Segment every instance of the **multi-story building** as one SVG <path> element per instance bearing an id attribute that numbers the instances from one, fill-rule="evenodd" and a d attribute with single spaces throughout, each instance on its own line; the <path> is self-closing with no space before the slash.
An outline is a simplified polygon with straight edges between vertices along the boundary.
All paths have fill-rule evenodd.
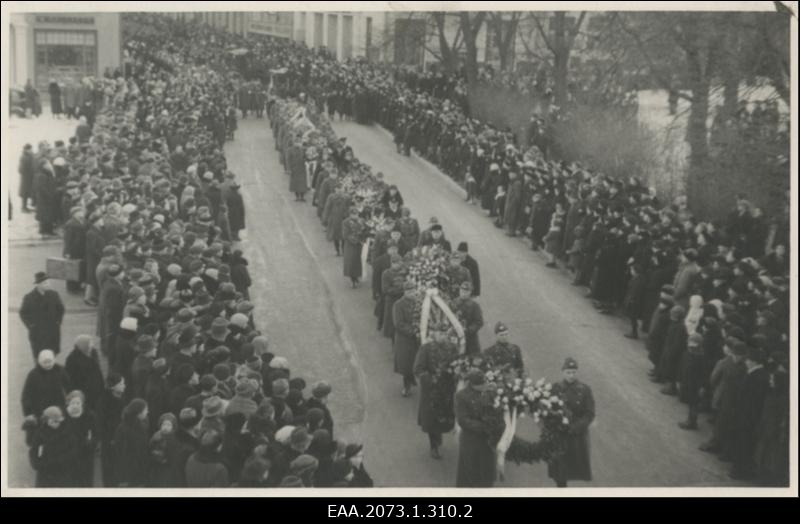
<path id="1" fill-rule="evenodd" d="M 377 62 L 383 58 L 379 35 L 383 33 L 383 28 L 387 13 L 379 12 L 328 12 L 282 11 L 278 12 L 192 12 L 170 13 L 174 17 L 186 20 L 194 20 L 238 34 L 247 35 L 260 35 L 271 38 L 284 38 L 303 43 L 310 48 L 327 48 L 338 58 L 343 60 L 352 57 L 363 57 Z"/>
<path id="2" fill-rule="evenodd" d="M 70 79 L 77 81 L 88 76 L 101 76 L 108 69 L 119 67 L 122 61 L 120 13 L 40 13 L 11 13 L 10 18 L 9 58 L 10 86 L 23 86 L 29 78 L 39 90 L 46 89 L 51 79 L 61 82 Z"/>

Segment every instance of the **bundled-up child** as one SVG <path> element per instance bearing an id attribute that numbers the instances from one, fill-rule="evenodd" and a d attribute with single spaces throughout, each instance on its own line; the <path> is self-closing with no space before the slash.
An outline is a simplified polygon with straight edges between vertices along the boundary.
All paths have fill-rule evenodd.
<path id="1" fill-rule="evenodd" d="M 565 253 L 568 255 L 567 268 L 574 273 L 576 283 L 580 277 L 579 273 L 580 269 L 583 265 L 584 252 L 585 248 L 585 229 L 581 226 L 576 226 L 574 229 L 574 238 L 571 248 Z"/>

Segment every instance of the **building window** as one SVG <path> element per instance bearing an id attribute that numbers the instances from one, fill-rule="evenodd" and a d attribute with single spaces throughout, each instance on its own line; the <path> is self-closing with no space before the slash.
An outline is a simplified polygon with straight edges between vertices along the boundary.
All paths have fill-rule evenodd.
<path id="1" fill-rule="evenodd" d="M 76 31 L 36 30 L 34 39 L 36 60 L 35 73 L 35 83 L 38 88 L 45 90 L 52 78 L 61 83 L 69 79 L 79 82 L 84 77 L 97 75 L 97 48 L 95 31 Z"/>

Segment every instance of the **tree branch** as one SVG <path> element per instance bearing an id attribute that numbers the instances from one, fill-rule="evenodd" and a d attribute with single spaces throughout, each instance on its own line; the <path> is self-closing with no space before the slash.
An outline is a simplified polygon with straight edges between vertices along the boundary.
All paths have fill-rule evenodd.
<path id="1" fill-rule="evenodd" d="M 671 82 L 658 73 L 655 63 L 647 51 L 645 42 L 642 40 L 641 36 L 627 26 L 622 17 L 615 17 L 624 32 L 634 39 L 640 52 L 648 64 L 652 75 L 665 90 L 672 91 L 672 87 Z M 677 94 L 679 98 L 683 98 L 691 102 L 694 101 L 692 97 L 683 93 L 678 90 Z"/>
<path id="2" fill-rule="evenodd" d="M 548 38 L 544 29 L 536 15 L 531 14 L 530 16 L 534 21 L 538 30 L 542 37 L 547 48 L 555 55 L 556 51 L 554 47 Z"/>

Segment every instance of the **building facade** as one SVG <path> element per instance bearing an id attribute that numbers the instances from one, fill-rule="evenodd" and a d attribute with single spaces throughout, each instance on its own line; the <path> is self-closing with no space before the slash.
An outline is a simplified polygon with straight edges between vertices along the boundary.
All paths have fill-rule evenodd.
<path id="1" fill-rule="evenodd" d="M 237 34 L 246 35 L 260 35 L 265 37 L 287 39 L 305 44 L 308 48 L 325 48 L 332 52 L 338 59 L 343 60 L 353 57 L 362 57 L 372 61 L 380 61 L 386 59 L 381 44 L 388 13 L 380 12 L 340 12 L 285 11 L 281 12 L 191 12 L 169 13 L 173 17 L 184 20 L 193 20 Z"/>
<path id="2" fill-rule="evenodd" d="M 120 66 L 122 49 L 120 17 L 119 13 L 34 13 L 26 14 L 16 13 L 10 15 L 9 58 L 10 62 L 10 86 L 22 87 L 30 79 L 39 90 L 46 89 L 52 79 L 62 83 L 68 80 L 79 81 L 86 76 L 102 76 L 106 70 L 112 70 Z"/>

